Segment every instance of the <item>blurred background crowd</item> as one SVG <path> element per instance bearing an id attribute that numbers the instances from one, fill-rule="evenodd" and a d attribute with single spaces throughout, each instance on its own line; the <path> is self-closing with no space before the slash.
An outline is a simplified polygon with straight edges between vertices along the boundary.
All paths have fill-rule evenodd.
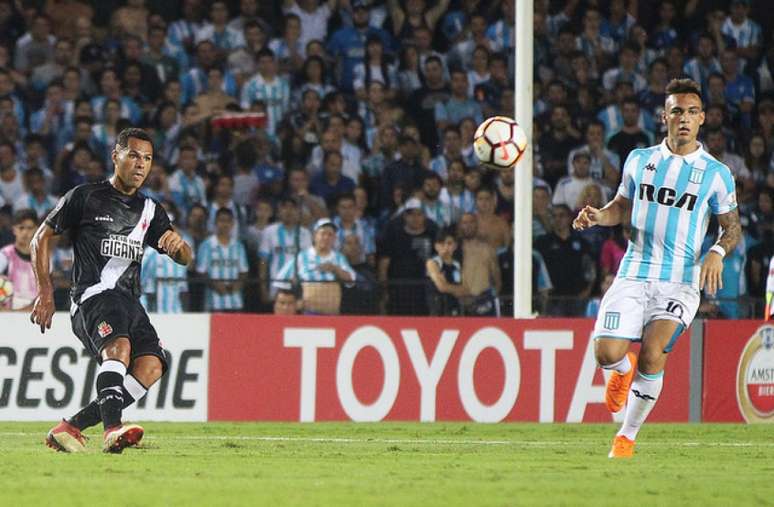
<path id="1" fill-rule="evenodd" d="M 142 262 L 146 306 L 155 311 L 269 311 L 278 295 L 300 298 L 307 313 L 355 313 L 483 315 L 508 314 L 513 280 L 513 169 L 496 173 L 478 165 L 471 146 L 476 125 L 491 115 L 514 115 L 514 0 L 310 0 L 152 1 L 0 0 L 0 246 L 14 243 L 14 214 L 31 209 L 41 220 L 63 194 L 78 184 L 105 179 L 112 171 L 111 152 L 117 132 L 129 126 L 145 127 L 154 139 L 154 161 L 144 191 L 162 203 L 176 226 L 195 246 L 196 262 L 188 271 L 149 251 Z M 730 167 L 736 179 L 745 240 L 726 257 L 722 292 L 701 304 L 702 315 L 736 318 L 761 314 L 768 263 L 774 248 L 774 22 L 767 0 L 535 0 L 534 29 L 533 300 L 536 313 L 592 317 L 623 256 L 629 231 L 624 227 L 573 232 L 569 224 L 583 205 L 603 206 L 615 193 L 628 151 L 660 142 L 665 132 L 660 120 L 667 81 L 688 75 L 702 85 L 707 115 L 700 137 L 707 151 Z M 66 309 L 73 250 L 64 236 L 53 259 L 59 308 Z M 212 121 L 239 112 L 261 113 L 266 121 L 256 124 Z"/>

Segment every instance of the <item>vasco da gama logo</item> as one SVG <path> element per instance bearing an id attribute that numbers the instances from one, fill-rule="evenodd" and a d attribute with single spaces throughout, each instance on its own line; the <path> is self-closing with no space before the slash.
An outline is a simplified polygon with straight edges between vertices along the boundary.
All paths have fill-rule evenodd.
<path id="1" fill-rule="evenodd" d="M 765 422 L 774 423 L 774 326 L 766 325 L 759 328 L 756 332 L 748 341 L 741 355 L 737 373 L 737 399 L 740 411 L 747 422 Z"/>
<path id="2" fill-rule="evenodd" d="M 116 257 L 137 262 L 141 261 L 143 253 L 143 248 L 141 240 L 131 239 L 126 236 L 116 235 L 111 235 L 107 238 L 102 240 L 100 250 L 102 255 L 108 257 Z"/>

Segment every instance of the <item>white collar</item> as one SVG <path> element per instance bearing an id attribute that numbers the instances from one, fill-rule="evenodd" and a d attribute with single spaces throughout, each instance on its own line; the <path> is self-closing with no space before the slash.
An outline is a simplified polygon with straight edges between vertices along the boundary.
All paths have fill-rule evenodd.
<path id="1" fill-rule="evenodd" d="M 667 145 L 667 140 L 666 136 L 660 145 L 659 144 L 659 149 L 664 159 L 668 158 L 672 156 L 682 158 L 689 164 L 693 164 L 699 157 L 705 153 L 705 151 L 702 144 L 697 141 L 697 149 L 690 153 L 686 155 L 679 155 L 672 152 Z"/>

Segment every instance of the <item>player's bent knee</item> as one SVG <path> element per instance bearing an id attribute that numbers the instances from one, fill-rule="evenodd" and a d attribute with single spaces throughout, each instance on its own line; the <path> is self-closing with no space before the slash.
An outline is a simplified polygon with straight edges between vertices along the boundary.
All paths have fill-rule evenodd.
<path id="1" fill-rule="evenodd" d="M 603 339 L 600 339 L 595 341 L 595 358 L 598 366 L 610 365 L 623 359 L 628 349 L 628 342 L 624 343 L 619 340 L 614 341 L 615 346 L 611 346 L 608 342 Z"/>
<path id="2" fill-rule="evenodd" d="M 131 345 L 128 337 L 117 337 L 104 345 L 101 352 L 101 356 L 103 360 L 109 359 L 120 361 L 126 365 L 128 365 L 130 361 L 131 351 Z"/>
<path id="3" fill-rule="evenodd" d="M 164 368 L 161 361 L 158 357 L 151 355 L 147 355 L 145 356 L 141 356 L 135 359 L 132 365 L 131 371 L 133 376 L 139 380 L 144 386 L 149 387 L 163 376 L 164 372 Z"/>
<path id="4" fill-rule="evenodd" d="M 639 352 L 638 363 L 638 369 L 642 372 L 648 374 L 656 374 L 663 370 L 664 364 L 668 355 L 661 350 L 656 348 L 644 348 Z"/>

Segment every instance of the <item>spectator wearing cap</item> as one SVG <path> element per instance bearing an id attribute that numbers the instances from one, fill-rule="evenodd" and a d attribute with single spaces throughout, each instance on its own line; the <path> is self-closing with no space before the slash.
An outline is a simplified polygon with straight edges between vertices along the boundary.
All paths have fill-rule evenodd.
<path id="1" fill-rule="evenodd" d="M 426 315 L 428 311 L 424 293 L 425 262 L 433 256 L 433 241 L 438 227 L 424 215 L 421 201 L 416 198 L 410 198 L 406 202 L 399 216 L 387 225 L 387 230 L 381 245 L 378 266 L 378 281 L 383 284 L 389 283 L 387 294 L 386 308 L 391 315 Z"/>
<path id="2" fill-rule="evenodd" d="M 353 191 L 356 185 L 352 179 L 342 174 L 343 156 L 338 152 L 332 150 L 325 152 L 323 159 L 323 170 L 313 177 L 310 186 L 311 192 L 324 200 L 328 202 L 337 195 Z"/>
<path id="3" fill-rule="evenodd" d="M 738 57 L 742 58 L 748 62 L 753 62 L 757 61 L 762 45 L 762 33 L 760 25 L 748 17 L 750 6 L 750 0 L 732 0 L 730 7 L 730 15 L 726 17 L 721 27 L 721 33 L 733 39 L 736 43 L 736 47 L 735 51 Z"/>
<path id="4" fill-rule="evenodd" d="M 356 275 L 346 258 L 339 252 L 335 250 L 336 234 L 339 228 L 329 219 L 325 218 L 319 220 L 315 223 L 313 231 L 314 235 L 312 246 L 302 251 L 283 266 L 276 277 L 280 280 L 294 280 L 301 283 L 303 291 L 303 305 L 305 313 L 332 314 L 339 314 L 341 299 L 341 282 L 348 283 L 354 282 Z"/>

